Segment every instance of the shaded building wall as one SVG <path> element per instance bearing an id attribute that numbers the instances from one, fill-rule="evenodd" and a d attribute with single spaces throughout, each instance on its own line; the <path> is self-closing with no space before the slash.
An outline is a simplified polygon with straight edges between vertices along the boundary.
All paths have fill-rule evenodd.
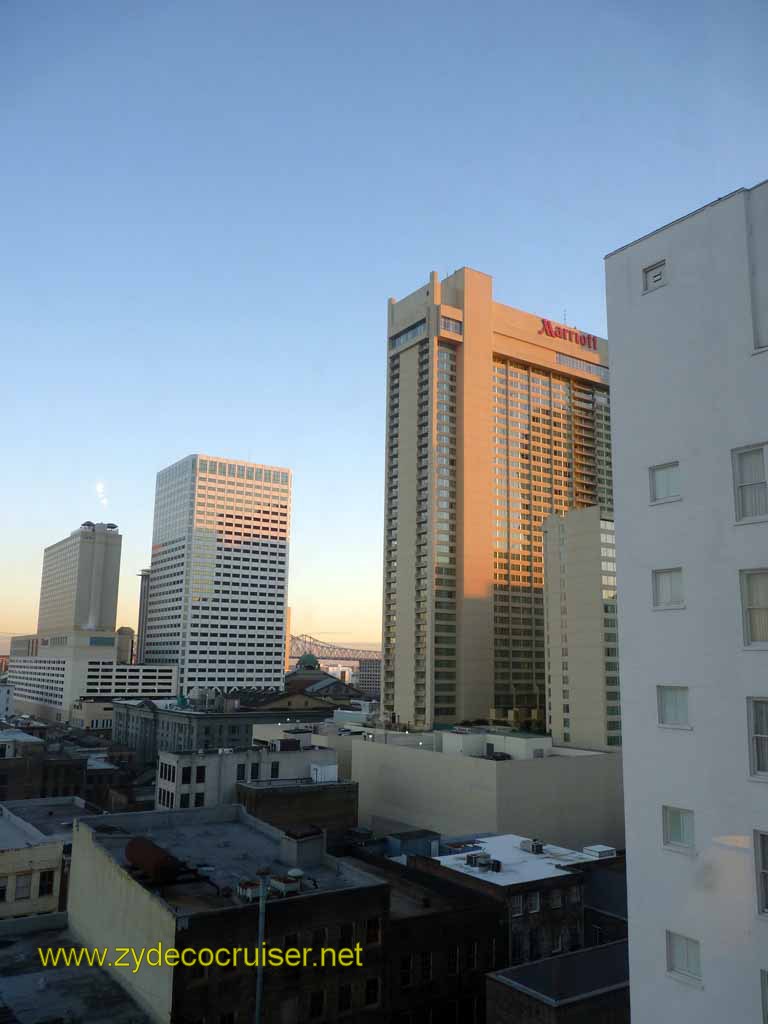
<path id="1" fill-rule="evenodd" d="M 330 836 L 340 835 L 357 825 L 358 803 L 358 783 L 311 784 L 292 786 L 256 787 L 241 784 L 237 786 L 237 801 L 243 804 L 249 814 L 283 830 L 293 825 L 309 823 L 328 831 Z"/>

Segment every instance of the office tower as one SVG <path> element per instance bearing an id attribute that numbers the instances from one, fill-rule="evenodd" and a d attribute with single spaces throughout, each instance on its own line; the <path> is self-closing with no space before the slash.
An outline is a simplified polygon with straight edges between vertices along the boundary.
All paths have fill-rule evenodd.
<path id="1" fill-rule="evenodd" d="M 764 784 L 768 778 L 768 215 L 768 183 L 730 194 L 609 255 L 606 261 L 608 321 L 611 336 L 616 480 L 616 524 L 628 861 L 632 1017 L 634 1024 L 711 1024 L 768 1020 L 768 806 Z"/>
<path id="2" fill-rule="evenodd" d="M 548 514 L 596 504 L 611 512 L 611 488 L 607 344 L 593 335 L 494 302 L 491 277 L 465 267 L 441 282 L 433 272 L 427 285 L 389 305 L 383 621 L 383 712 L 389 719 L 418 727 L 487 717 L 491 706 L 519 709 L 521 721 L 544 727 L 545 678 L 544 655 L 542 521 Z"/>
<path id="3" fill-rule="evenodd" d="M 150 572 L 149 568 L 139 571 L 140 583 L 138 620 L 138 625 L 136 637 L 136 662 L 140 664 L 144 662 L 145 658 L 147 612 L 148 607 Z"/>
<path id="4" fill-rule="evenodd" d="M 120 563 L 121 537 L 115 524 L 86 522 L 66 539 L 44 549 L 40 605 L 37 635 L 12 637 L 9 677 L 13 687 L 16 712 L 37 715 L 55 722 L 69 722 L 74 704 L 82 698 L 141 697 L 173 697 L 177 691 L 177 671 L 174 665 L 139 666 L 129 664 L 133 630 L 126 626 L 115 632 L 115 621 Z"/>
<path id="5" fill-rule="evenodd" d="M 122 538 L 115 524 L 95 523 L 88 521 L 64 539 L 46 548 L 44 553 L 37 632 L 41 634 L 59 630 L 83 629 L 113 631 L 115 626 Z"/>
<path id="6" fill-rule="evenodd" d="M 562 516 L 551 515 L 543 522 L 545 642 L 547 685 L 547 726 L 555 743 L 600 750 L 621 746 L 621 713 L 620 709 L 614 523 L 603 516 L 598 505 L 583 509 L 574 509 Z"/>
<path id="7" fill-rule="evenodd" d="M 178 664 L 182 693 L 197 688 L 282 687 L 284 675 L 286 602 L 290 521 L 291 473 L 285 469 L 203 455 L 190 455 L 157 473 L 153 540 L 146 627 L 145 656 L 147 662 L 168 661 Z"/>
<path id="8" fill-rule="evenodd" d="M 358 665 L 357 679 L 353 681 L 353 685 L 369 698 L 378 700 L 380 696 L 381 684 L 381 660 L 377 658 L 375 659 L 360 659 Z"/>

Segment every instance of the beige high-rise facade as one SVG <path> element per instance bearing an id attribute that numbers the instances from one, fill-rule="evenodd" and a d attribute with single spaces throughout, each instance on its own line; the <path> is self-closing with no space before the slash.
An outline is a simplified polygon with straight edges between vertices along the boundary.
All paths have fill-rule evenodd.
<path id="1" fill-rule="evenodd" d="M 67 537 L 45 549 L 42 573 L 38 621 L 38 634 L 76 629 L 110 631 L 115 630 L 122 538 L 116 525 L 111 523 L 95 523 L 87 521 Z"/>
<path id="2" fill-rule="evenodd" d="M 621 746 L 621 730 L 614 524 L 602 514 L 598 505 L 585 509 L 573 509 L 564 516 L 551 515 L 543 522 L 545 638 L 547 685 L 547 726 L 555 743 L 600 750 Z"/>
<path id="3" fill-rule="evenodd" d="M 610 422 L 606 341 L 588 333 L 494 302 L 490 276 L 464 267 L 441 282 L 434 272 L 425 286 L 389 306 L 383 622 L 382 709 L 387 719 L 416 727 L 487 717 L 491 706 L 521 709 L 520 722 L 536 721 L 544 728 L 545 688 L 542 521 L 547 515 L 596 504 L 611 511 Z"/>

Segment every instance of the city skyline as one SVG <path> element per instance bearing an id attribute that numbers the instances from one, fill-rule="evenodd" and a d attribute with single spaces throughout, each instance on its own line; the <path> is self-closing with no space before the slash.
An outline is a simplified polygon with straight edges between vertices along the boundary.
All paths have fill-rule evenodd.
<path id="1" fill-rule="evenodd" d="M 386 297 L 403 294 L 432 267 L 442 278 L 464 264 L 490 274 L 508 304 L 605 337 L 602 256 L 621 243 L 765 175 L 768 141 L 757 131 L 767 75 L 759 44 L 766 8 L 744 0 L 728 10 L 708 2 L 663 9 L 663 22 L 644 9 L 591 12 L 561 2 L 540 13 L 491 4 L 438 19 L 429 11 L 408 11 L 408 36 L 392 32 L 397 11 L 305 6 L 299 21 L 288 8 L 263 13 L 236 1 L 225 19 L 211 20 L 207 5 L 167 3 L 146 17 L 93 3 L 43 10 L 11 3 L 0 12 L 0 85 L 4 99 L 3 194 L 15 197 L 4 212 L 0 276 L 0 334 L 5 344 L 6 480 L 15 482 L 14 500 L 2 505 L 0 642 L 34 629 L 43 547 L 83 520 L 116 521 L 125 539 L 117 622 L 135 626 L 140 573 L 149 563 L 155 473 L 189 452 L 211 450 L 245 460 L 255 456 L 292 469 L 295 481 L 290 594 L 294 631 L 348 643 L 376 642 L 380 636 Z M 646 54 L 654 53 L 658 88 L 649 88 Z M 423 60 L 425 39 L 440 61 Z M 661 169 L 649 174 L 649 153 Z"/>

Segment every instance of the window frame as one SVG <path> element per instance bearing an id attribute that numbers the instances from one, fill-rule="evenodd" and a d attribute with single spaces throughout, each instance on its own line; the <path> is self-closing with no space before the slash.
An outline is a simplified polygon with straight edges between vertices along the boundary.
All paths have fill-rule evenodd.
<path id="1" fill-rule="evenodd" d="M 763 640 L 751 641 L 750 636 L 749 613 L 750 609 L 747 604 L 747 594 L 748 578 L 753 575 L 758 574 L 764 574 L 768 575 L 768 567 L 756 567 L 754 568 L 740 570 L 740 588 L 742 615 L 743 647 L 747 650 L 768 650 L 768 639 Z"/>
<path id="2" fill-rule="evenodd" d="M 692 731 L 693 727 L 691 720 L 690 707 L 690 687 L 682 685 L 669 683 L 671 684 L 657 684 L 656 689 L 657 711 L 657 723 L 660 728 L 673 730 Z M 687 718 L 686 723 L 680 723 L 666 722 L 662 720 L 662 691 L 667 690 L 680 690 L 686 692 Z"/>
<path id="3" fill-rule="evenodd" d="M 649 481 L 649 505 L 654 506 L 682 500 L 682 493 L 665 497 L 657 497 L 655 493 L 654 476 L 654 471 L 677 467 L 678 473 L 678 490 L 680 493 L 680 480 L 679 476 L 680 468 L 680 464 L 679 460 L 669 460 L 671 461 L 653 465 L 648 467 Z"/>
<path id="4" fill-rule="evenodd" d="M 735 523 L 739 525 L 746 525 L 768 521 L 768 512 L 755 516 L 745 516 L 740 514 L 740 488 L 748 485 L 740 484 L 738 471 L 739 461 L 739 456 L 758 449 L 762 449 L 764 466 L 766 475 L 766 486 L 768 490 L 768 441 L 763 441 L 741 446 L 731 451 Z"/>
<path id="5" fill-rule="evenodd" d="M 756 746 L 756 739 L 761 738 L 768 740 L 768 733 L 756 733 L 755 729 L 754 708 L 755 703 L 763 703 L 768 705 L 768 697 L 751 696 L 747 698 L 748 729 L 749 747 L 749 774 L 752 779 L 768 782 L 768 752 L 766 756 L 766 767 L 763 771 L 757 767 L 758 761 Z"/>
<path id="6" fill-rule="evenodd" d="M 768 832 L 756 829 L 753 834 L 753 847 L 757 904 L 757 909 L 759 916 L 764 918 L 768 917 Z M 766 839 L 766 857 L 764 862 L 761 850 L 761 837 Z"/>
<path id="7" fill-rule="evenodd" d="M 696 852 L 695 820 L 695 812 L 689 808 L 683 808 L 673 805 L 662 805 L 662 842 L 664 850 L 691 855 Z M 674 841 L 670 837 L 670 816 L 673 813 L 690 816 L 691 843 Z"/>
<path id="8" fill-rule="evenodd" d="M 671 566 L 651 570 L 652 594 L 651 592 L 652 608 L 655 611 L 662 611 L 681 610 L 686 608 L 685 590 L 684 581 L 684 571 L 682 566 Z M 660 574 L 674 573 L 673 572 L 680 573 L 682 595 L 683 599 L 681 603 L 669 604 L 658 604 L 656 600 L 657 596 L 657 579 Z"/>
<path id="9" fill-rule="evenodd" d="M 703 985 L 703 972 L 701 968 L 701 942 L 681 933 L 674 932 L 668 929 L 666 933 L 666 963 L 668 976 L 684 981 L 690 984 Z M 673 966 L 672 949 L 672 940 L 676 938 L 681 939 L 688 943 L 694 943 L 698 948 L 699 973 L 697 974 Z M 686 946 L 686 962 L 688 959 L 688 952 Z"/>

